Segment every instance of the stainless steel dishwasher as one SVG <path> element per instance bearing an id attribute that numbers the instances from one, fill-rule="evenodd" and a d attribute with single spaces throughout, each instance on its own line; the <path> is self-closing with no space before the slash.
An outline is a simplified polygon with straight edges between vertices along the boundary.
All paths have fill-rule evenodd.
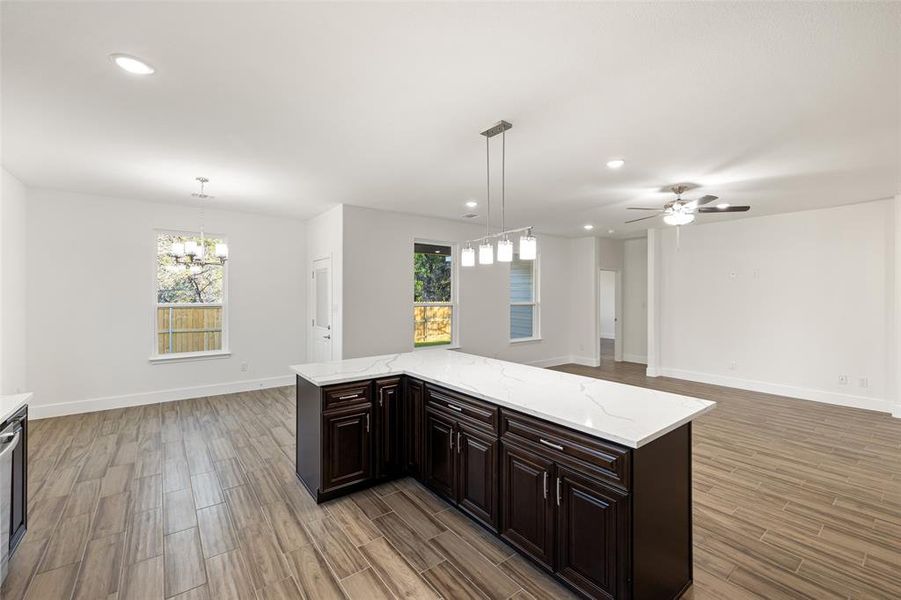
<path id="1" fill-rule="evenodd" d="M 20 440 L 22 428 L 20 422 L 15 422 L 0 433 L 0 586 L 6 578 L 8 569 L 9 549 L 12 503 L 11 495 L 12 489 L 12 458 L 13 452 Z"/>

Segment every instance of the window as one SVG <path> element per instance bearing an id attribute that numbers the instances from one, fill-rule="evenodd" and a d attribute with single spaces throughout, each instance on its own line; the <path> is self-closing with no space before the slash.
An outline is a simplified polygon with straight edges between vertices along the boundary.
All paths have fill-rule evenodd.
<path id="1" fill-rule="evenodd" d="M 186 233 L 157 232 L 155 339 L 155 358 L 170 358 L 209 354 L 223 354 L 228 346 L 225 325 L 226 266 L 222 264 L 189 265 L 180 263 L 170 253 L 173 243 L 195 242 L 199 248 L 201 244 L 200 234 Z M 222 238 L 204 238 L 202 256 L 213 257 L 216 243 L 224 243 Z"/>
<path id="2" fill-rule="evenodd" d="M 455 287 L 455 271 L 453 246 L 448 244 L 415 242 L 414 247 L 414 305 L 413 309 L 414 331 L 414 347 L 420 347 L 450 345 L 455 341 L 456 292 Z"/>
<path id="3" fill-rule="evenodd" d="M 539 311 L 537 277 L 537 260 L 520 260 L 517 252 L 510 264 L 510 340 L 521 340 L 534 339 L 540 337 L 538 324 L 539 320 Z"/>

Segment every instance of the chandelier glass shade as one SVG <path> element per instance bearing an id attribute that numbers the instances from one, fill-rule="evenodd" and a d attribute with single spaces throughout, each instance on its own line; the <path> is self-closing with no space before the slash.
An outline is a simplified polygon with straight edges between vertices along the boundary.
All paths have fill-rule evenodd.
<path id="1" fill-rule="evenodd" d="M 224 265 L 228 259 L 229 253 L 227 244 L 223 242 L 217 242 L 214 246 L 212 259 L 205 260 L 206 250 L 206 238 L 204 230 L 204 204 L 206 199 L 214 197 L 205 193 L 204 188 L 209 181 L 206 177 L 197 177 L 196 181 L 200 182 L 200 192 L 192 193 L 193 197 L 201 199 L 200 236 L 199 241 L 191 239 L 173 242 L 170 249 L 169 254 L 175 261 L 177 265 L 184 265 L 194 269 L 209 265 Z"/>

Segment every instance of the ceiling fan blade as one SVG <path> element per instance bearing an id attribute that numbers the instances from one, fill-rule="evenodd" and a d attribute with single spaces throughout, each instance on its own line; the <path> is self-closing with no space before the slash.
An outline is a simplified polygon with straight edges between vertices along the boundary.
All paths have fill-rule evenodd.
<path id="1" fill-rule="evenodd" d="M 711 195 L 706 195 L 693 202 L 695 206 L 701 206 L 717 200 L 719 197 Z"/>
<path id="2" fill-rule="evenodd" d="M 710 207 L 703 207 L 698 209 L 698 213 L 717 213 L 740 212 L 745 212 L 750 210 L 750 206 L 729 206 L 724 208 Z"/>
<path id="3" fill-rule="evenodd" d="M 644 220 L 649 219 L 655 218 L 659 216 L 659 214 L 655 215 L 653 215 L 639 218 L 627 221 L 624 223 L 632 223 Z"/>
<path id="4" fill-rule="evenodd" d="M 646 207 L 627 207 L 628 210 L 634 210 L 655 211 L 659 211 L 662 210 L 658 207 L 654 208 Z"/>

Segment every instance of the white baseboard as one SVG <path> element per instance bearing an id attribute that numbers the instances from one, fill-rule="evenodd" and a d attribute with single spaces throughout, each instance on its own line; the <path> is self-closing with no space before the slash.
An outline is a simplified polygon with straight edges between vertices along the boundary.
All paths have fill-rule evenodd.
<path id="1" fill-rule="evenodd" d="M 680 379 L 790 397 L 830 404 L 891 413 L 900 416 L 892 411 L 901 409 L 901 407 L 893 407 L 892 403 L 887 400 L 878 398 L 839 393 L 828 391 L 760 381 L 687 370 L 667 368 L 660 368 L 657 375 Z"/>
<path id="2" fill-rule="evenodd" d="M 291 375 L 280 376 L 258 379 L 154 391 L 41 405 L 32 403 L 29 407 L 29 419 L 38 419 L 120 408 L 167 402 L 277 387 L 294 385 L 295 377 Z"/>
<path id="3" fill-rule="evenodd" d="M 647 358 L 645 355 L 629 354 L 624 353 L 622 360 L 626 362 L 645 364 L 647 364 Z"/>
<path id="4" fill-rule="evenodd" d="M 569 362 L 575 364 L 592 367 L 596 367 L 600 366 L 600 360 L 592 357 L 576 356 L 574 355 L 569 357 Z"/>
<path id="5" fill-rule="evenodd" d="M 585 366 L 594 367 L 600 366 L 600 361 L 590 357 L 586 357 L 571 355 L 562 356 L 532 361 L 524 364 L 543 368 L 568 364 L 577 364 Z"/>

